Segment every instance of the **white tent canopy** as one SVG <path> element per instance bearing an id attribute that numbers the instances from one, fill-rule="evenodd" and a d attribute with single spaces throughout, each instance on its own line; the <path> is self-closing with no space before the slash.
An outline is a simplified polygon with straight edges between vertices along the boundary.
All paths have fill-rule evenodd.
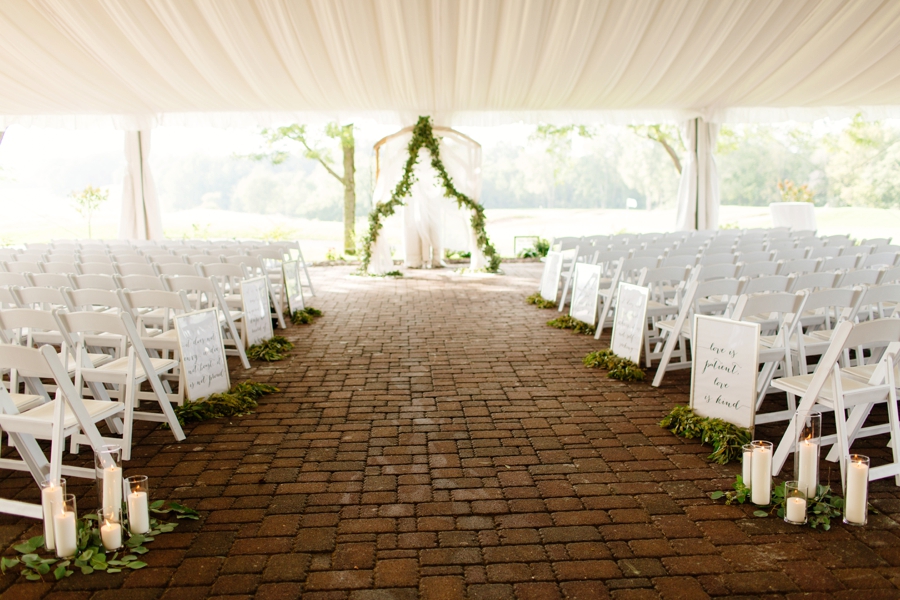
<path id="1" fill-rule="evenodd" d="M 521 120 L 594 121 L 704 119 L 711 122 L 842 116 L 861 110 L 873 116 L 900 115 L 900 2 L 893 0 L 531 0 L 78 0 L 6 0 L 0 6 L 0 128 L 13 122 L 62 126 L 94 126 L 105 122 L 130 131 L 161 124 L 259 125 L 278 119 L 305 120 L 360 114 L 406 123 L 425 113 L 446 124 L 486 124 Z"/>

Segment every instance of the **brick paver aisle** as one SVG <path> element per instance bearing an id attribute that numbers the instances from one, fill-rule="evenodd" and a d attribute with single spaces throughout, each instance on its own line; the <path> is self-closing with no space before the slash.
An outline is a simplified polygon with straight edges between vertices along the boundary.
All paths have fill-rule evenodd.
<path id="1" fill-rule="evenodd" d="M 426 599 L 683 598 L 729 596 L 897 598 L 900 573 L 897 488 L 888 480 L 873 486 L 872 500 L 882 511 L 865 530 L 838 526 L 826 533 L 788 526 L 776 519 L 752 519 L 749 508 L 728 507 L 708 499 L 707 492 L 729 486 L 738 468 L 710 465 L 704 458 L 710 449 L 676 438 L 656 425 L 673 404 L 687 400 L 687 372 L 672 374 L 660 391 L 646 383 L 622 384 L 580 365 L 581 356 L 600 347 L 593 339 L 543 325 L 557 313 L 525 305 L 522 299 L 536 288 L 540 264 L 510 264 L 504 277 L 467 278 L 444 271 L 410 271 L 398 281 L 349 278 L 350 268 L 314 269 L 319 296 L 311 302 L 327 314 L 314 325 L 288 331 L 296 346 L 288 361 L 232 372 L 233 381 L 248 379 L 276 383 L 284 392 L 264 399 L 255 415 L 189 426 L 185 443 L 174 444 L 168 432 L 144 426 L 128 472 L 150 474 L 156 498 L 178 499 L 202 511 L 203 521 L 185 524 L 151 544 L 147 568 L 133 573 L 77 575 L 57 584 L 35 584 L 6 574 L 0 581 L 3 598 L 131 599 L 180 598 Z M 0 545 L 5 548 L 41 530 L 34 521 L 0 516 Z M 33 483 L 19 475 L 2 474 L 0 495 L 36 499 Z M 97 503 L 90 483 L 75 488 L 85 509 Z"/>

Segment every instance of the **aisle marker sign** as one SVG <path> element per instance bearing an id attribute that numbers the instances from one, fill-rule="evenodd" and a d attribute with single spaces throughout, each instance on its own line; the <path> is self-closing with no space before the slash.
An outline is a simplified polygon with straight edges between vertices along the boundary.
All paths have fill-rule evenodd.
<path id="1" fill-rule="evenodd" d="M 549 251 L 544 260 L 544 268 L 542 276 L 540 292 L 543 299 L 548 301 L 555 302 L 557 295 L 562 266 L 562 253 L 557 251 Z"/>
<path id="2" fill-rule="evenodd" d="M 257 277 L 241 281 L 241 293 L 243 305 L 243 320 L 245 328 L 245 336 L 248 347 L 255 344 L 269 340 L 274 337 L 267 283 L 264 277 Z"/>
<path id="3" fill-rule="evenodd" d="M 691 408 L 698 416 L 716 418 L 752 430 L 754 425 L 757 396 L 757 381 L 760 326 L 756 323 L 741 322 L 718 317 L 695 315 L 692 344 L 693 350 L 691 385 Z"/>
<path id="4" fill-rule="evenodd" d="M 299 265 L 299 261 L 284 261 L 282 264 L 284 281 L 289 311 L 292 316 L 294 312 L 305 309 L 300 276 Z"/>
<path id="5" fill-rule="evenodd" d="M 593 325 L 597 322 L 597 311 L 598 297 L 603 270 L 602 266 L 583 263 L 577 263 L 573 277 L 572 298 L 570 308 L 570 316 L 580 321 Z"/>
<path id="6" fill-rule="evenodd" d="M 648 300 L 648 288 L 625 283 L 620 283 L 618 289 L 611 341 L 611 350 L 617 356 L 628 359 L 635 363 L 639 363 L 643 342 L 643 337 L 646 324 L 646 316 Z"/>
<path id="7" fill-rule="evenodd" d="M 175 325 L 178 338 L 181 363 L 180 385 L 184 386 L 186 400 L 195 401 L 215 393 L 227 392 L 230 387 L 229 374 L 217 308 L 209 308 L 202 310 L 175 316 Z"/>

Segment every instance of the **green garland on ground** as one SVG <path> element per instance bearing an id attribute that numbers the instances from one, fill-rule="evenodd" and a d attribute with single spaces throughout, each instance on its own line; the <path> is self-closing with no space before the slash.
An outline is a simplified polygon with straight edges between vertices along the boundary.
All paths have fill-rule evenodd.
<path id="1" fill-rule="evenodd" d="M 294 311 L 290 316 L 291 322 L 294 324 L 308 324 L 313 322 L 315 318 L 322 316 L 323 312 L 317 309 L 310 307 L 308 307 L 303 309 Z"/>
<path id="2" fill-rule="evenodd" d="M 844 499 L 833 494 L 830 486 L 818 485 L 816 496 L 807 502 L 807 525 L 812 528 L 820 528 L 825 531 L 830 530 L 832 519 L 841 519 L 845 503 Z M 762 518 L 772 515 L 782 518 L 785 516 L 785 485 L 782 483 L 772 488 L 770 505 L 754 511 L 753 515 Z M 724 497 L 727 505 L 738 504 L 743 504 L 751 498 L 750 488 L 744 484 L 742 476 L 738 475 L 733 486 L 733 491 L 716 491 L 710 494 L 711 499 L 716 500 Z M 869 505 L 868 510 L 874 512 L 873 508 Z"/>
<path id="3" fill-rule="evenodd" d="M 588 335 L 593 335 L 596 330 L 595 326 L 589 324 L 573 318 L 569 315 L 564 315 L 546 322 L 549 326 L 560 329 L 571 329 L 577 333 Z"/>
<path id="4" fill-rule="evenodd" d="M 285 354 L 294 347 L 292 343 L 282 336 L 274 336 L 273 338 L 257 344 L 251 345 L 247 351 L 247 357 L 252 360 L 260 360 L 268 362 L 279 361 L 285 359 Z"/>
<path id="5" fill-rule="evenodd" d="M 265 384 L 248 381 L 233 386 L 228 392 L 212 395 L 192 402 L 186 400 L 182 406 L 172 406 L 179 421 L 182 425 L 187 422 L 207 420 L 222 417 L 241 416 L 249 413 L 259 405 L 257 401 L 260 397 L 280 391 L 277 387 Z"/>
<path id="6" fill-rule="evenodd" d="M 97 514 L 88 512 L 76 520 L 77 549 L 75 558 L 63 560 L 55 557 L 55 553 L 46 558 L 41 558 L 37 551 L 46 551 L 43 536 L 36 536 L 13 547 L 21 556 L 11 558 L 5 557 L 0 558 L 0 569 L 3 573 L 20 566 L 22 573 L 28 581 L 44 581 L 43 576 L 52 573 L 55 579 L 59 580 L 73 575 L 76 567 L 85 575 L 100 571 L 110 573 L 118 573 L 126 569 L 138 570 L 148 565 L 135 555 L 143 555 L 149 551 L 143 544 L 154 541 L 156 536 L 173 531 L 178 524 L 158 521 L 155 517 L 150 519 L 150 531 L 145 534 L 130 535 L 121 551 L 107 551 L 102 545 Z M 167 504 L 161 500 L 150 504 L 150 511 L 159 514 L 175 513 L 178 519 L 200 519 L 197 511 L 174 502 Z M 128 530 L 127 517 L 122 525 L 124 531 Z"/>
<path id="7" fill-rule="evenodd" d="M 586 366 L 594 368 L 600 368 L 608 370 L 607 377 L 623 381 L 643 381 L 646 375 L 639 365 L 628 359 L 623 358 L 616 355 L 610 349 L 606 349 L 590 353 L 584 357 L 582 362 Z"/>
<path id="8" fill-rule="evenodd" d="M 751 441 L 751 434 L 749 430 L 718 419 L 696 416 L 688 406 L 677 406 L 658 424 L 662 427 L 668 429 L 676 435 L 688 439 L 700 438 L 702 443 L 713 445 L 713 453 L 707 457 L 718 464 L 724 464 L 742 458 L 742 447 Z"/>
<path id="9" fill-rule="evenodd" d="M 557 306 L 556 302 L 546 300 L 541 296 L 540 292 L 536 292 L 526 298 L 526 303 L 534 305 L 542 309 L 556 308 Z"/>
<path id="10" fill-rule="evenodd" d="M 393 214 L 396 208 L 404 204 L 403 199 L 411 194 L 412 187 L 415 182 L 414 168 L 417 163 L 420 149 L 424 147 L 431 153 L 431 164 L 443 186 L 446 197 L 456 200 L 458 207 L 472 209 L 471 225 L 474 231 L 478 246 L 488 260 L 485 270 L 493 273 L 498 272 L 501 260 L 499 254 L 491 243 L 486 233 L 484 207 L 456 189 L 440 158 L 439 139 L 434 135 L 430 117 L 420 116 L 412 131 L 412 137 L 408 146 L 409 154 L 400 180 L 394 189 L 388 202 L 378 202 L 369 216 L 369 229 L 362 242 L 361 273 L 367 273 L 371 258 L 372 246 L 379 235 L 383 226 L 383 220 Z"/>

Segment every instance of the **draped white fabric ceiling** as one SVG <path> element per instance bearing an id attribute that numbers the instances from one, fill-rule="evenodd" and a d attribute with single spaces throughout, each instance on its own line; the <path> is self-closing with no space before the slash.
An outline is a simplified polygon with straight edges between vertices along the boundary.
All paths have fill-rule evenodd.
<path id="1" fill-rule="evenodd" d="M 876 116 L 900 116 L 900 2 L 894 0 L 239 0 L 5 0 L 0 3 L 0 123 L 25 122 L 74 126 L 108 122 L 124 128 L 189 122 L 258 124 L 277 117 L 361 115 L 410 122 L 418 114 L 433 114 L 444 124 L 549 119 L 655 119 L 762 120 L 844 114 L 863 108 Z"/>

